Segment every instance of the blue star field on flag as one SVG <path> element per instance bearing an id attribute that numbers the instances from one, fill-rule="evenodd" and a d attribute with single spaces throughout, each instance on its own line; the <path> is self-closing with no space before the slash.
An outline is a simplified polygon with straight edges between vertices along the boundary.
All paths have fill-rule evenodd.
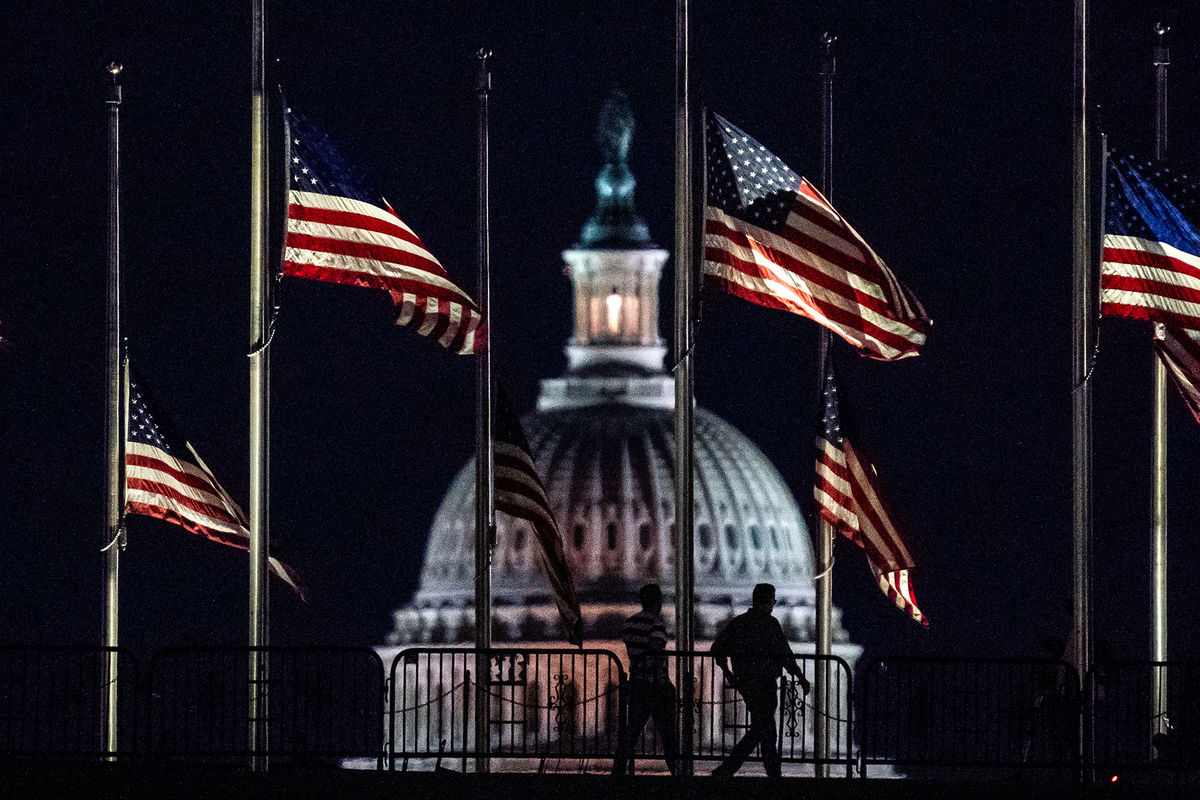
<path id="1" fill-rule="evenodd" d="M 382 196 L 368 190 L 366 181 L 351 166 L 327 135 L 306 118 L 288 109 L 289 185 L 283 275 L 383 290 L 390 294 L 396 309 L 396 324 L 414 328 L 419 334 L 433 339 L 459 355 L 480 352 L 486 345 L 486 326 L 473 300 L 451 280 L 447 272 L 410 227 L 403 222 Z"/>
<path id="2" fill-rule="evenodd" d="M 900 284 L 887 266 L 817 189 L 756 140 L 711 111 L 706 116 L 707 181 L 702 268 L 706 284 L 755 303 L 807 317 L 829 329 L 868 356 L 885 361 L 916 355 L 925 343 L 929 321 L 915 296 Z"/>
<path id="3" fill-rule="evenodd" d="M 765 229 L 777 232 L 783 228 L 796 199 L 795 194 L 801 189 L 802 178 L 764 146 L 724 119 L 712 113 L 707 118 L 707 184 L 708 204 Z"/>
<path id="4" fill-rule="evenodd" d="M 1149 160 L 1138 161 L 1131 156 L 1116 156 L 1109 163 L 1109 189 L 1106 199 L 1105 233 L 1140 237 L 1160 241 L 1190 253 L 1200 254 L 1200 233 L 1195 224 L 1197 208 L 1200 203 L 1200 181 L 1166 163 Z"/>

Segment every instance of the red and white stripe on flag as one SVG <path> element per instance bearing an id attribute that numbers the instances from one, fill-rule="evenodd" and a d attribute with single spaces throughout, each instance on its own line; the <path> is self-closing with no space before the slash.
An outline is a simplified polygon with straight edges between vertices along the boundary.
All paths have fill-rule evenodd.
<path id="1" fill-rule="evenodd" d="M 879 575 L 880 586 L 885 595 L 899 608 L 907 612 L 914 619 L 924 625 L 928 624 L 917 605 L 911 589 L 908 570 L 905 569 Z"/>
<path id="2" fill-rule="evenodd" d="M 493 429 L 495 506 L 497 510 L 529 522 L 537 540 L 541 561 L 554 596 L 568 641 L 582 647 L 582 618 L 580 605 L 563 547 L 561 536 L 552 507 L 523 430 L 502 384 L 498 384 L 495 399 L 495 423 Z"/>
<path id="3" fill-rule="evenodd" d="M 1101 311 L 1106 315 L 1128 317 L 1162 323 L 1166 326 L 1164 338 L 1155 341 L 1156 350 L 1196 420 L 1200 423 L 1200 258 L 1163 242 L 1135 236 L 1107 234 L 1103 237 L 1103 253 L 1101 265 Z"/>
<path id="4" fill-rule="evenodd" d="M 1101 310 L 1104 315 L 1122 316 L 1159 322 L 1185 329 L 1200 329 L 1200 258 L 1166 243 L 1135 236 L 1107 234 L 1103 237 L 1103 252 L 1101 266 Z"/>
<path id="5" fill-rule="evenodd" d="M 814 495 L 821 516 L 844 535 L 862 547 L 885 595 L 914 619 L 924 625 L 929 624 L 916 604 L 908 574 L 914 562 L 878 491 L 875 468 L 860 456 L 849 440 L 843 436 L 840 447 L 823 437 L 819 438 Z"/>
<path id="6" fill-rule="evenodd" d="M 449 278 L 447 272 L 411 229 L 390 209 L 340 195 L 292 189 L 289 193 L 286 246 L 282 269 L 285 275 L 386 290 L 397 307 L 397 324 L 413 327 L 422 335 L 432 338 L 453 352 L 470 355 L 486 347 L 486 327 L 473 300 Z"/>
<path id="7" fill-rule="evenodd" d="M 916 355 L 925 342 L 928 320 L 917 298 L 907 290 L 857 232 L 806 179 L 802 179 L 785 226 L 776 233 L 735 217 L 712 204 L 705 207 L 704 278 L 723 290 L 758 304 L 794 313 L 813 319 L 868 355 L 887 361 Z"/>
<path id="8" fill-rule="evenodd" d="M 1200 422 L 1200 332 L 1189 329 L 1181 329 L 1168 326 L 1163 339 L 1155 342 L 1156 351 L 1162 360 L 1197 422 Z"/>
<path id="9" fill-rule="evenodd" d="M 127 441 L 125 459 L 125 512 L 155 517 L 179 525 L 189 531 L 219 543 L 243 549 L 249 548 L 249 533 L 244 512 L 228 495 L 212 474 L 195 463 L 178 458 L 155 446 L 135 441 Z M 269 568 L 304 598 L 304 593 L 293 570 L 272 556 L 269 560 Z"/>

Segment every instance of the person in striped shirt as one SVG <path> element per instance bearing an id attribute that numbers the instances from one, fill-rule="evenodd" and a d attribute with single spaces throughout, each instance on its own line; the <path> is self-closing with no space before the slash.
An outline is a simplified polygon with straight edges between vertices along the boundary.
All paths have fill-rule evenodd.
<path id="1" fill-rule="evenodd" d="M 613 775 L 624 774 L 631 760 L 633 746 L 648 720 L 652 718 L 662 743 L 666 763 L 672 775 L 677 774 L 678 750 L 678 736 L 676 706 L 676 689 L 669 676 L 666 649 L 669 638 L 661 613 L 663 598 L 659 584 L 651 583 L 642 587 L 639 593 L 642 610 L 627 619 L 623 628 L 623 638 L 629 659 L 628 708 L 628 725 L 620 731 L 618 755 L 614 762 Z"/>

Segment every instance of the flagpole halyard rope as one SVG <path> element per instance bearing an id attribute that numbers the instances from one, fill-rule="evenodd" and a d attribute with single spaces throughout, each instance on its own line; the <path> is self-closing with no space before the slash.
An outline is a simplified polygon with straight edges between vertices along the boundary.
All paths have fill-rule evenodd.
<path id="1" fill-rule="evenodd" d="M 276 289 L 275 295 L 276 301 L 273 305 L 268 325 L 267 335 L 262 344 L 247 353 L 247 357 L 252 358 L 264 352 L 270 347 L 277 329 L 277 322 L 281 312 L 281 304 L 280 300 L 282 292 L 282 273 L 277 273 L 275 277 Z"/>
<path id="2" fill-rule="evenodd" d="M 119 550 L 123 551 L 126 546 L 126 531 L 123 519 L 118 525 L 112 539 L 105 546 L 101 548 L 100 552 L 107 552 L 116 544 Z"/>
<path id="3" fill-rule="evenodd" d="M 686 351 L 677 358 L 670 371 L 673 375 L 676 374 L 685 361 L 692 355 L 695 349 L 695 337 L 693 336 Z"/>
<path id="4" fill-rule="evenodd" d="M 106 552 L 119 542 L 120 538 L 121 538 L 119 532 L 112 537 L 112 538 L 108 544 L 101 548 L 100 552 Z"/>
<path id="5" fill-rule="evenodd" d="M 831 557 L 830 561 L 824 570 L 818 574 L 813 576 L 813 582 L 823 579 L 829 575 L 834 565 L 835 559 Z"/>
<path id="6" fill-rule="evenodd" d="M 1091 354 L 1090 355 L 1088 367 L 1081 381 L 1073 387 L 1072 394 L 1076 393 L 1086 387 L 1092 375 L 1097 364 L 1100 350 L 1100 336 L 1101 326 L 1098 324 L 1103 317 L 1102 313 L 1097 316 L 1095 331 L 1095 343 Z"/>

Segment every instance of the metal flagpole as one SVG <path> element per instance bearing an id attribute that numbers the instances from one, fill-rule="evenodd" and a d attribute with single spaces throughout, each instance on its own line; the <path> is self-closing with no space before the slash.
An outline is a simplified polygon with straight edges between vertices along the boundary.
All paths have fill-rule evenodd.
<path id="1" fill-rule="evenodd" d="M 817 522 L 817 557 L 820 571 L 815 580 L 815 652 L 818 657 L 814 685 L 814 706 L 817 716 L 814 722 L 814 756 L 816 760 L 814 771 L 817 777 L 828 777 L 829 733 L 828 658 L 831 654 L 833 534 L 833 526 L 818 513 Z M 822 56 L 820 73 L 822 88 L 822 193 L 832 202 L 833 82 L 836 71 L 836 60 L 833 46 L 837 38 L 829 31 L 821 36 Z M 831 339 L 829 330 L 821 326 L 819 342 L 818 398 L 823 394 L 826 368 Z"/>
<path id="2" fill-rule="evenodd" d="M 674 308 L 676 365 L 674 369 L 675 387 L 675 486 L 676 534 L 675 587 L 677 650 L 687 652 L 694 649 L 693 624 L 694 581 L 693 566 L 693 475 L 694 425 L 693 412 L 694 380 L 692 366 L 694 340 L 693 305 L 695 277 L 694 238 L 692 102 L 690 96 L 690 14 L 688 0 L 676 0 L 675 151 L 675 277 Z M 682 775 L 692 775 L 692 738 L 693 664 L 690 656 L 678 660 L 677 675 L 678 698 L 682 715 L 679 770 Z"/>
<path id="3" fill-rule="evenodd" d="M 490 712 L 489 676 L 490 668 L 488 650 L 491 646 L 491 598 L 490 559 L 495 536 L 493 417 L 491 366 L 491 336 L 476 356 L 476 501 L 475 552 L 475 643 L 478 650 L 476 658 L 475 709 L 476 772 L 488 772 L 490 743 L 488 723 Z M 479 308 L 486 323 L 490 325 L 489 141 L 488 99 L 491 79 L 488 61 L 492 52 L 484 47 L 477 52 L 480 61 L 477 86 L 478 104 L 478 196 L 477 237 Z"/>
<path id="4" fill-rule="evenodd" d="M 1153 546 L 1152 601 L 1153 631 L 1152 660 L 1160 663 L 1167 660 L 1167 390 L 1167 371 L 1163 361 L 1155 352 L 1153 356 L 1154 368 L 1153 458 Z M 1153 63 L 1155 71 L 1155 159 L 1161 161 L 1167 157 L 1167 72 L 1170 61 L 1166 38 L 1169 28 L 1162 23 L 1155 25 L 1155 45 L 1153 51 Z M 1164 732 L 1166 708 L 1166 674 L 1164 668 L 1155 668 L 1153 677 L 1154 733 Z M 1163 323 L 1155 323 L 1155 339 L 1161 340 L 1166 336 Z"/>
<path id="5" fill-rule="evenodd" d="M 1073 589 L 1072 661 L 1080 679 L 1086 681 L 1092 658 L 1091 619 L 1091 572 L 1092 516 L 1091 502 L 1092 440 L 1090 367 L 1092 363 L 1097 315 L 1097 277 L 1093 262 L 1093 243 L 1090 124 L 1087 71 L 1088 0 L 1074 0 L 1073 137 L 1073 177 L 1072 208 L 1073 224 L 1072 369 L 1073 551 L 1072 565 Z M 1080 717 L 1081 755 L 1085 764 L 1090 761 L 1091 728 L 1086 714 Z"/>
<path id="6" fill-rule="evenodd" d="M 118 648 L 120 550 L 123 545 L 121 528 L 123 459 L 122 388 L 120 305 L 120 208 L 119 111 L 123 90 L 118 80 L 123 66 L 114 62 L 107 67 L 111 80 L 106 100 L 108 112 L 108 203 L 106 321 L 106 381 L 105 436 L 107 459 L 107 497 L 105 519 L 105 606 L 103 622 L 104 647 Z M 111 756 L 118 746 L 118 654 L 113 649 L 107 654 L 104 670 L 105 695 L 103 699 L 105 751 Z"/>
<path id="7" fill-rule="evenodd" d="M 252 770 L 266 771 L 267 727 L 266 655 L 262 649 L 268 645 L 268 605 L 267 582 L 269 514 L 269 359 L 270 294 L 268 191 L 267 126 L 265 90 L 265 19 L 264 0 L 252 0 L 251 143 L 250 266 L 250 310 L 249 507 L 248 516 L 250 565 L 248 634 L 249 654 L 249 737 Z"/>

